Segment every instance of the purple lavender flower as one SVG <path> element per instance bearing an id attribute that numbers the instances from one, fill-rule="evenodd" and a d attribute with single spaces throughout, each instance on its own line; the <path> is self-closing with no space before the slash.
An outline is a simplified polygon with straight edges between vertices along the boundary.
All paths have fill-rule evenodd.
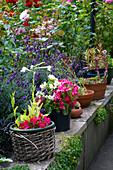
<path id="1" fill-rule="evenodd" d="M 2 70 L 5 70 L 5 67 L 2 67 Z"/>
<path id="2" fill-rule="evenodd" d="M 39 86 L 38 90 L 41 91 L 41 87 Z"/>
<path id="3" fill-rule="evenodd" d="M 27 80 L 26 85 L 27 86 L 29 86 L 29 82 Z"/>
<path id="4" fill-rule="evenodd" d="M 14 74 L 15 76 L 17 73 L 17 71 L 15 71 Z"/>
<path id="5" fill-rule="evenodd" d="M 8 72 L 6 72 L 6 75 L 8 75 Z"/>
<path id="6" fill-rule="evenodd" d="M 1 80 L 4 78 L 1 76 L 0 79 Z"/>
<path id="7" fill-rule="evenodd" d="M 28 69 L 30 69 L 30 65 L 29 64 Z"/>
<path id="8" fill-rule="evenodd" d="M 48 57 L 48 54 L 45 54 L 45 57 Z"/>
<path id="9" fill-rule="evenodd" d="M 51 94 L 52 97 L 54 95 L 54 91 L 52 91 Z"/>
<path id="10" fill-rule="evenodd" d="M 59 76 L 59 73 L 56 74 Z"/>
<path id="11" fill-rule="evenodd" d="M 0 93 L 1 92 L 4 90 L 0 89 Z"/>
<path id="12" fill-rule="evenodd" d="M 35 65 L 35 62 L 37 61 L 33 60 L 32 63 L 32 65 Z"/>
<path id="13" fill-rule="evenodd" d="M 37 79 L 35 79 L 34 82 L 37 83 Z"/>
<path id="14" fill-rule="evenodd" d="M 61 76 L 61 79 L 64 75 L 63 73 Z"/>
<path id="15" fill-rule="evenodd" d="M 23 80 L 22 84 L 22 88 L 24 86 L 25 82 Z"/>
<path id="16" fill-rule="evenodd" d="M 0 54 L 2 54 L 2 49 L 0 49 Z"/>
<path id="17" fill-rule="evenodd" d="M 9 78 L 10 82 L 13 80 L 13 77 L 11 77 Z"/>
<path id="18" fill-rule="evenodd" d="M 14 67 L 17 67 L 17 64 L 15 64 Z"/>
<path id="19" fill-rule="evenodd" d="M 59 79 L 62 77 L 58 76 L 58 80 Z"/>
<path id="20" fill-rule="evenodd" d="M 13 61 L 15 61 L 15 58 L 13 58 Z"/>
<path id="21" fill-rule="evenodd" d="M 53 67 L 52 72 L 55 72 L 55 69 Z"/>
<path id="22" fill-rule="evenodd" d="M 26 96 L 22 98 L 22 101 L 26 100 Z"/>
<path id="23" fill-rule="evenodd" d="M 28 90 L 28 93 L 31 93 L 31 90 Z"/>
<path id="24" fill-rule="evenodd" d="M 29 54 L 25 57 L 28 58 L 29 58 Z"/>
<path id="25" fill-rule="evenodd" d="M 10 81 L 7 81 L 7 84 L 10 84 Z"/>

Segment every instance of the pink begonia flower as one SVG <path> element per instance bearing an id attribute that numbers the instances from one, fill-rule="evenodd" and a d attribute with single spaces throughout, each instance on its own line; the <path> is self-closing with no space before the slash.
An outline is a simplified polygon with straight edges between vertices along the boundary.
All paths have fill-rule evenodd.
<path id="1" fill-rule="evenodd" d="M 105 50 L 103 50 L 102 53 L 105 54 L 108 52 Z"/>
<path id="2" fill-rule="evenodd" d="M 38 128 L 42 128 L 45 127 L 45 123 L 44 125 L 43 121 L 40 121 L 38 125 L 40 127 Z"/>
<path id="3" fill-rule="evenodd" d="M 112 3 L 113 1 L 111 0 L 106 0 L 105 3 Z"/>
<path id="4" fill-rule="evenodd" d="M 59 109 L 64 109 L 66 108 L 62 105 L 58 106 L 61 108 Z"/>
<path id="5" fill-rule="evenodd" d="M 32 117 L 30 118 L 30 122 L 34 125 L 36 125 L 37 120 Z"/>
<path id="6" fill-rule="evenodd" d="M 66 0 L 66 2 L 72 2 L 72 0 Z"/>
<path id="7" fill-rule="evenodd" d="M 29 18 L 29 14 L 26 13 L 31 11 L 27 10 L 24 10 L 20 15 L 20 20 L 25 20 Z"/>
<path id="8" fill-rule="evenodd" d="M 51 123 L 49 122 L 51 121 L 49 117 L 48 119 L 45 115 L 44 117 L 45 123 L 46 125 Z"/>

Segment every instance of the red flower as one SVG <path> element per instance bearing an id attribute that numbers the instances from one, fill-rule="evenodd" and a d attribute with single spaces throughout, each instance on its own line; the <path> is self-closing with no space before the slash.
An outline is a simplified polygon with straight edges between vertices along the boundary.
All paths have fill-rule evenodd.
<path id="1" fill-rule="evenodd" d="M 28 1 L 26 5 L 26 7 L 31 7 L 33 2 L 32 1 Z"/>
<path id="2" fill-rule="evenodd" d="M 13 5 L 16 4 L 17 0 L 6 0 L 6 3 L 13 3 Z"/>
<path id="3" fill-rule="evenodd" d="M 34 7 L 37 8 L 42 5 L 44 4 L 34 4 Z"/>
<path id="4" fill-rule="evenodd" d="M 26 27 L 29 26 L 31 25 L 29 24 L 27 18 L 25 22 L 25 23 L 22 25 Z"/>
<path id="5" fill-rule="evenodd" d="M 38 2 L 41 0 L 33 0 L 33 2 L 37 3 Z"/>

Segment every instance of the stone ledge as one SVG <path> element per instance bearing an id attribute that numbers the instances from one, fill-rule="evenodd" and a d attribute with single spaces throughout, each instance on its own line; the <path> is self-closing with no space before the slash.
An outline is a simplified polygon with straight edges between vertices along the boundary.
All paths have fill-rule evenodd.
<path id="1" fill-rule="evenodd" d="M 96 100 L 91 102 L 90 106 L 86 107 L 88 108 L 83 109 L 83 113 L 80 118 L 75 119 L 71 119 L 70 126 L 70 130 L 63 133 L 65 136 L 69 136 L 73 134 L 74 131 L 77 135 L 85 136 L 83 135 L 84 133 L 82 132 L 85 132 L 89 126 L 93 121 L 94 117 L 95 117 L 98 106 L 104 107 L 109 101 L 113 96 L 113 80 L 112 83 L 108 86 L 107 87 L 106 93 L 105 94 L 105 98 L 101 100 L 97 101 Z M 50 159 L 46 161 L 42 161 L 39 163 L 40 162 L 34 163 L 25 163 L 15 162 L 11 163 L 9 167 L 7 168 L 10 168 L 15 165 L 19 164 L 23 165 L 25 164 L 30 165 L 28 166 L 32 169 L 30 170 L 45 170 L 54 159 L 53 157 L 52 159 Z M 56 152 L 58 152 L 60 150 L 59 145 L 59 139 L 61 136 L 62 132 L 56 132 Z M 82 166 L 77 168 L 79 170 L 79 169 L 83 170 L 83 165 Z M 85 138 L 87 138 L 87 134 L 84 138 L 84 141 L 86 140 Z M 85 165 L 86 168 L 89 165 Z M 84 156 L 82 156 L 82 158 L 83 159 Z M 83 164 L 83 160 L 82 160 L 82 164 Z M 84 150 L 86 149 L 85 147 Z"/>

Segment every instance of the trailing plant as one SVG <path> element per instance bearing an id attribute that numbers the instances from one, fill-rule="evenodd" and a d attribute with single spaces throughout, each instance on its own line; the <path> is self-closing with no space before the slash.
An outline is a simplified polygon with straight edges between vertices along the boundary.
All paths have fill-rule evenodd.
<path id="1" fill-rule="evenodd" d="M 13 160 L 9 158 L 3 157 L 1 157 L 0 160 L 0 162 L 13 162 Z"/>
<path id="2" fill-rule="evenodd" d="M 94 119 L 94 121 L 96 125 L 102 122 L 103 121 L 105 121 L 107 116 L 107 113 L 105 108 L 99 107 L 97 111 L 96 115 Z"/>
<path id="3" fill-rule="evenodd" d="M 29 166 L 27 165 L 16 165 L 11 168 L 4 168 L 1 170 L 30 170 Z"/>
<path id="4" fill-rule="evenodd" d="M 73 136 L 66 138 L 66 137 L 65 135 L 62 141 L 61 139 L 61 144 L 62 148 L 61 151 L 60 151 L 57 153 L 55 153 L 55 159 L 52 165 L 50 165 L 49 170 L 58 170 L 60 169 L 65 170 L 67 166 L 67 170 L 71 170 L 75 169 L 75 166 L 76 168 L 78 161 L 79 156 L 80 158 L 80 154 L 82 151 L 82 141 L 80 136 L 76 136 L 75 133 Z"/>

